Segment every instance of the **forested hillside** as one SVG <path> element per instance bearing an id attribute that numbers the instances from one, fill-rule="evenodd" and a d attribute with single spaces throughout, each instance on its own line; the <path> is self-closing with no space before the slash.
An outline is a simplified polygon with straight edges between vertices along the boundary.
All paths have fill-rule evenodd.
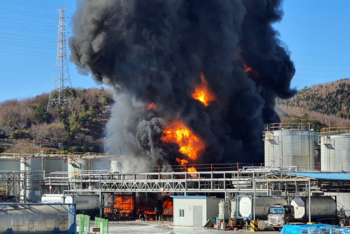
<path id="1" fill-rule="evenodd" d="M 57 106 L 47 111 L 47 107 L 49 94 L 44 94 L 22 100 L 10 100 L 0 103 L 0 152 L 31 153 L 37 153 L 44 150 L 46 153 L 58 151 L 65 153 L 72 152 L 103 152 L 103 133 L 106 123 L 110 116 L 110 109 L 113 102 L 113 97 L 112 90 L 98 89 L 68 89 L 70 99 L 66 105 Z M 331 83 L 315 85 L 310 88 L 306 87 L 298 92 L 296 96 L 288 100 L 277 99 L 276 111 L 278 112 L 283 122 L 308 122 L 312 124 L 317 132 L 324 127 L 350 127 L 350 79 L 343 79 Z"/>
<path id="2" fill-rule="evenodd" d="M 10 100 L 0 103 L 0 151 L 12 152 L 35 153 L 41 150 L 49 151 L 82 152 L 102 152 L 103 131 L 106 122 L 110 116 L 110 106 L 113 102 L 112 90 L 106 90 L 102 89 L 70 89 L 65 91 L 69 93 L 69 101 L 63 106 L 58 105 L 48 111 L 47 108 L 49 94 L 44 94 L 22 100 Z"/>
<path id="3" fill-rule="evenodd" d="M 293 120 L 314 121 L 319 122 L 319 126 L 327 127 L 328 126 L 350 127 L 350 79 L 343 79 L 334 82 L 323 84 L 315 85 L 311 87 L 306 87 L 298 92 L 296 96 L 288 100 L 284 100 L 278 99 L 276 109 L 279 113 L 283 121 Z"/>

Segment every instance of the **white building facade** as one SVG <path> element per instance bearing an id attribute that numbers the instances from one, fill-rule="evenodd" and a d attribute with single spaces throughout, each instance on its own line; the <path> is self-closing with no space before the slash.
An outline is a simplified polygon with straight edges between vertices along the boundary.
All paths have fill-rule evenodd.
<path id="1" fill-rule="evenodd" d="M 215 217 L 218 217 L 219 209 L 218 205 L 220 201 L 220 198 L 201 196 L 173 196 L 173 225 L 178 226 L 204 226 L 208 219 L 211 218 L 215 220 Z"/>

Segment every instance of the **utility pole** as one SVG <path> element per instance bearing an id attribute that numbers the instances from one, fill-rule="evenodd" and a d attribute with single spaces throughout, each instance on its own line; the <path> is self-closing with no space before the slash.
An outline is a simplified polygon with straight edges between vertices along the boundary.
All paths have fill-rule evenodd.
<path id="1" fill-rule="evenodd" d="M 67 92 L 63 92 L 68 88 L 71 87 L 71 82 L 70 77 L 67 60 L 66 47 L 66 40 L 67 42 L 66 35 L 65 27 L 66 25 L 65 21 L 66 15 L 65 17 L 64 11 L 68 8 L 58 8 L 59 16 L 58 32 L 57 49 L 57 56 L 56 60 L 54 76 L 53 78 L 52 87 L 47 108 L 47 110 L 57 105 L 57 104 L 62 105 L 68 101 L 69 95 Z"/>

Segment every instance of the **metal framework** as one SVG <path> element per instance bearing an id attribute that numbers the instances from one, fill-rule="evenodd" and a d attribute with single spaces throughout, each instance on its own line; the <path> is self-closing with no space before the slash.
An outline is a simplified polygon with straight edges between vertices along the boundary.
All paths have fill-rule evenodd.
<path id="1" fill-rule="evenodd" d="M 68 101 L 68 94 L 63 91 L 69 87 L 71 87 L 71 83 L 69 71 L 67 62 L 66 43 L 66 36 L 65 25 L 66 27 L 65 19 L 66 17 L 64 13 L 65 8 L 58 9 L 59 15 L 58 33 L 57 50 L 57 55 L 54 75 L 52 85 L 52 87 L 47 108 L 48 110 L 58 104 L 62 105 Z M 68 83 L 67 87 L 64 83 Z"/>
<path id="2" fill-rule="evenodd" d="M 251 179 L 269 172 L 262 172 L 258 173 L 254 172 L 220 171 L 214 171 L 212 172 L 172 172 L 150 173 L 129 174 L 107 173 L 101 173 L 97 174 L 91 173 L 82 173 L 71 178 L 65 177 L 64 174 L 54 174 L 50 177 L 46 177 L 44 183 L 49 186 L 65 185 L 69 188 L 66 192 L 86 193 L 113 192 L 145 192 L 152 193 L 173 192 L 182 193 L 185 195 L 188 193 L 246 193 L 253 192 L 252 182 Z M 268 189 L 261 187 L 256 191 L 266 194 Z"/>
<path id="3" fill-rule="evenodd" d="M 6 187 L 6 189 L 7 195 L 12 194 L 16 199 L 17 200 L 21 199 L 25 200 L 25 196 L 27 188 L 27 172 L 25 171 L 0 171 L 0 184 L 1 184 Z"/>

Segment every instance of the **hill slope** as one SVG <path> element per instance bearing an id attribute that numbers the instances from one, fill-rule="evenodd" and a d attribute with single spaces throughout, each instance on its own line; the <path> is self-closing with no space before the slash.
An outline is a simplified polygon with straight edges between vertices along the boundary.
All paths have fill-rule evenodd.
<path id="1" fill-rule="evenodd" d="M 46 109 L 49 97 L 49 94 L 43 94 L 35 97 L 22 100 L 10 100 L 0 103 L 0 151 L 23 153 L 28 153 L 37 152 L 46 148 L 51 148 L 51 152 L 60 145 L 63 144 L 63 149 L 68 149 L 73 152 L 102 152 L 101 144 L 103 139 L 103 131 L 106 123 L 110 116 L 110 106 L 113 102 L 111 90 L 107 90 L 101 89 L 68 89 L 70 98 L 67 104 L 60 106 L 58 105 L 48 111 Z"/>
<path id="2" fill-rule="evenodd" d="M 291 120 L 292 121 L 308 121 L 319 122 L 319 127 L 326 127 L 330 125 L 333 126 L 345 126 L 350 127 L 350 79 L 344 79 L 336 81 L 330 83 L 314 85 L 314 86 L 300 90 L 296 96 L 288 100 L 284 100 L 278 99 L 276 109 L 280 115 L 282 120 L 285 121 Z"/>

